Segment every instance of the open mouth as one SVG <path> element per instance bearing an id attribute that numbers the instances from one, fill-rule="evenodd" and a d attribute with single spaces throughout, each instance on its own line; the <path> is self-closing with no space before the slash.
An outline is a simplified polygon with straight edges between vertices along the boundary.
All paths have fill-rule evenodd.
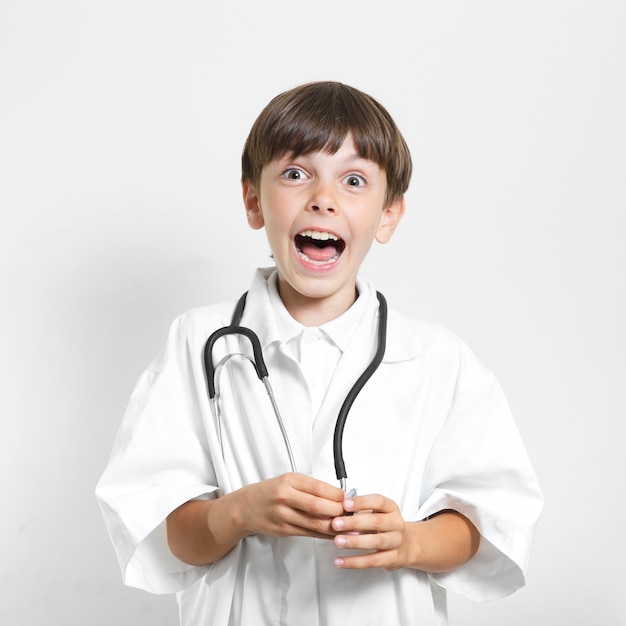
<path id="1" fill-rule="evenodd" d="M 316 265 L 324 265 L 336 262 L 341 255 L 345 248 L 345 242 L 332 233 L 322 231 L 306 230 L 295 236 L 295 242 L 296 248 L 300 256 L 305 260 Z"/>

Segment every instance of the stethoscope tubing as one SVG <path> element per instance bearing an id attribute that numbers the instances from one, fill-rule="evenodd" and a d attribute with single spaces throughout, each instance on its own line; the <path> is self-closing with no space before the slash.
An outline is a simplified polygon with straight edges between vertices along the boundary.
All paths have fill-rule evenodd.
<path id="1" fill-rule="evenodd" d="M 230 324 L 215 331 L 209 336 L 204 348 L 204 363 L 211 411 L 214 417 L 223 454 L 220 420 L 216 388 L 216 373 L 229 357 L 237 354 L 227 355 L 216 367 L 213 362 L 212 353 L 215 342 L 223 336 L 237 334 L 247 337 L 251 344 L 254 358 L 242 355 L 249 360 L 255 369 L 258 377 L 264 384 L 281 431 L 290 460 L 292 471 L 297 471 L 295 462 L 289 439 L 268 378 L 269 376 L 264 360 L 259 338 L 252 329 L 240 325 L 248 292 L 242 295 L 237 304 Z M 376 352 L 370 363 L 356 381 L 348 393 L 339 411 L 333 437 L 333 452 L 336 477 L 345 492 L 347 475 L 343 453 L 343 434 L 349 412 L 357 396 L 383 360 L 386 347 L 386 338 L 388 310 L 386 300 L 380 292 L 376 292 L 379 305 L 379 314 Z"/>
<path id="2" fill-rule="evenodd" d="M 226 335 L 239 334 L 246 336 L 249 339 L 253 349 L 254 359 L 250 359 L 257 373 L 258 378 L 262 380 L 268 376 L 267 368 L 264 361 L 259 339 L 255 332 L 249 328 L 236 325 L 230 325 L 219 329 L 213 332 L 210 336 L 205 345 L 204 352 L 204 358 L 209 396 L 210 400 L 214 398 L 216 394 L 215 387 L 215 369 L 212 358 L 212 354 L 213 346 L 219 338 Z"/>
<path id="3" fill-rule="evenodd" d="M 345 483 L 347 476 L 343 454 L 343 434 L 348 414 L 357 396 L 383 360 L 386 348 L 386 335 L 388 310 L 386 300 L 380 292 L 376 292 L 379 303 L 379 313 L 378 330 L 377 349 L 371 362 L 354 384 L 348 393 L 339 411 L 335 427 L 333 442 L 333 451 L 336 476 L 345 491 Z"/>
<path id="4" fill-rule="evenodd" d="M 259 339 L 255 332 L 249 328 L 236 325 L 230 325 L 214 331 L 206 342 L 204 350 L 204 359 L 211 412 L 216 425 L 220 445 L 223 454 L 223 446 L 221 428 L 221 420 L 218 402 L 218 388 L 216 384 L 217 373 L 230 357 L 240 356 L 248 360 L 253 365 L 259 379 L 263 382 L 270 401 L 286 447 L 293 472 L 297 472 L 297 467 L 286 429 L 279 410 L 269 379 L 269 375 L 265 364 Z M 223 336 L 236 334 L 242 335 L 248 338 L 252 347 L 254 359 L 243 354 L 235 353 L 224 357 L 215 367 L 212 357 L 212 352 L 215 342 Z"/>

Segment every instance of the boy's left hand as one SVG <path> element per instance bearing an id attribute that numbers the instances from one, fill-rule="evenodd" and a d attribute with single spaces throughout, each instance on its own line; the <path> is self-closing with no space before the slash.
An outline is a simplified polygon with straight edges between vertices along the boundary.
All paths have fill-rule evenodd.
<path id="1" fill-rule="evenodd" d="M 346 499 L 344 505 L 345 512 L 359 514 L 334 518 L 332 528 L 339 533 L 334 540 L 335 545 L 340 548 L 364 550 L 369 552 L 362 555 L 340 557 L 334 560 L 337 567 L 354 569 L 379 568 L 390 571 L 411 565 L 409 533 L 409 525 L 404 520 L 396 503 L 392 500 L 381 495 L 364 495 Z"/>
<path id="2" fill-rule="evenodd" d="M 366 553 L 352 556 L 342 556 L 335 559 L 335 565 L 340 568 L 353 569 L 380 568 L 389 571 L 407 567 L 433 572 L 448 571 L 469 561 L 476 553 L 480 544 L 480 533 L 470 520 L 455 510 L 442 510 L 423 521 L 406 522 L 401 515 L 398 505 L 392 500 L 381 495 L 365 495 L 344 499 L 344 511 L 357 514 L 333 518 L 331 526 L 337 534 L 333 540 L 338 548 L 362 550 Z"/>

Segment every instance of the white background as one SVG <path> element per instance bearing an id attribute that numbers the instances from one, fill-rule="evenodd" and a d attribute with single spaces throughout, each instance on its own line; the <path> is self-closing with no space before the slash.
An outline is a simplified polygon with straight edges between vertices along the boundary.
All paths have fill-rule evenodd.
<path id="1" fill-rule="evenodd" d="M 299 83 L 320 79 L 341 80 L 369 92 L 390 110 L 409 142 L 416 165 L 405 218 L 391 244 L 375 248 L 364 270 L 395 308 L 450 326 L 495 371 L 504 387 L 544 489 L 546 505 L 533 550 L 527 587 L 506 600 L 481 605 L 450 598 L 452 626 L 595 625 L 626 624 L 624 559 L 626 318 L 626 3 L 615 1 L 438 2 L 358 1 L 277 2 L 47 1 L 5 0 L 0 5 L 0 420 L 0 484 L 3 492 L 0 525 L 0 623 L 10 625 L 66 624 L 147 626 L 176 623 L 174 600 L 124 588 L 93 494 L 135 379 L 161 348 L 172 317 L 191 307 L 238 296 L 248 285 L 254 267 L 269 264 L 264 234 L 247 229 L 238 185 L 240 149 L 254 118 L 272 96 Z"/>

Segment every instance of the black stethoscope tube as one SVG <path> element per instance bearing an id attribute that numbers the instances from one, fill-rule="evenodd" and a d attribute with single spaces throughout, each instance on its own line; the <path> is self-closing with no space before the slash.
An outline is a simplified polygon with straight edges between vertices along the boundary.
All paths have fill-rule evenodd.
<path id="1" fill-rule="evenodd" d="M 249 339 L 252 346 L 254 357 L 251 361 L 255 368 L 258 377 L 261 381 L 269 375 L 263 358 L 262 351 L 258 337 L 250 328 L 239 326 L 235 324 L 231 324 L 230 326 L 222 327 L 211 334 L 205 345 L 204 352 L 204 358 L 209 396 L 212 401 L 216 396 L 215 383 L 215 368 L 212 358 L 212 352 L 213 346 L 216 340 L 223 336 L 231 334 L 240 334 L 245 336 Z"/>
<path id="2" fill-rule="evenodd" d="M 366 383 L 381 363 L 386 349 L 387 305 L 385 298 L 380 292 L 376 292 L 379 303 L 379 312 L 378 331 L 377 350 L 371 362 L 358 379 L 348 393 L 339 411 L 334 432 L 333 445 L 334 462 L 337 480 L 344 481 L 347 477 L 343 455 L 343 433 L 348 414 L 354 401 Z"/>

